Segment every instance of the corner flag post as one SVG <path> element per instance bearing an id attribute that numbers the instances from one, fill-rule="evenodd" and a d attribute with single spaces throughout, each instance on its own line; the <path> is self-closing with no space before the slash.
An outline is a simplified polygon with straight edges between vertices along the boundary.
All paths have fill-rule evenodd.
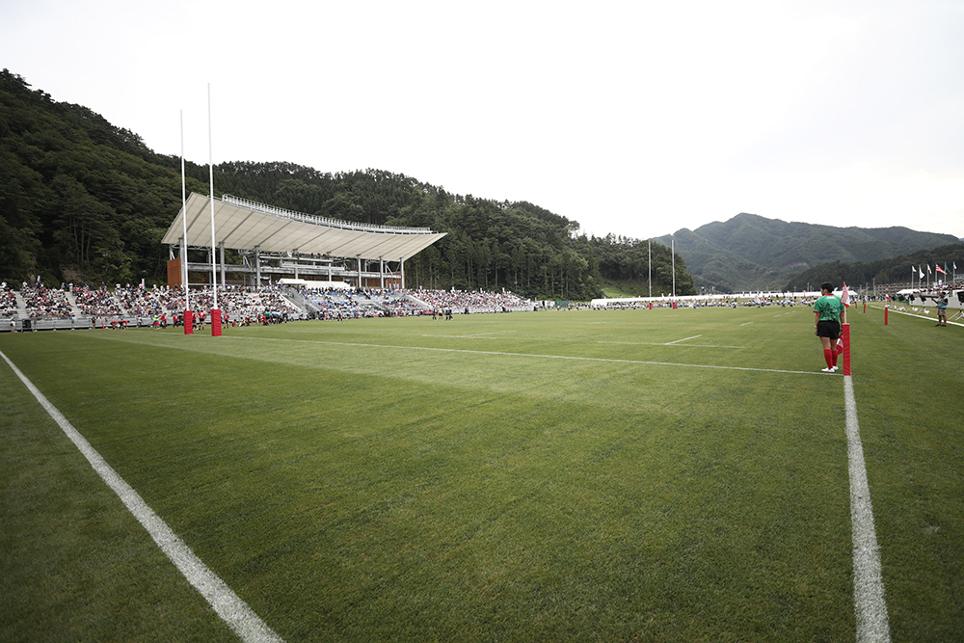
<path id="1" fill-rule="evenodd" d="M 843 341 L 843 350 L 842 354 L 843 360 L 843 375 L 848 376 L 852 375 L 851 366 L 851 342 L 850 323 L 843 323 L 841 328 L 842 332 L 841 336 Z"/>
<path id="2" fill-rule="evenodd" d="M 184 152 L 183 110 L 180 110 L 180 119 L 181 157 L 182 201 L 182 224 L 181 271 L 184 290 L 184 306 L 183 327 L 185 335 L 193 334 L 193 316 L 190 308 L 188 278 L 187 253 L 186 197 L 185 165 Z"/>
<path id="3" fill-rule="evenodd" d="M 208 83 L 208 115 L 209 137 L 209 173 L 211 240 L 211 263 L 213 296 L 211 314 L 211 336 L 221 336 L 221 312 L 218 305 L 217 280 L 216 253 L 215 217 L 214 196 L 213 167 L 213 154 L 211 124 L 211 91 Z"/>

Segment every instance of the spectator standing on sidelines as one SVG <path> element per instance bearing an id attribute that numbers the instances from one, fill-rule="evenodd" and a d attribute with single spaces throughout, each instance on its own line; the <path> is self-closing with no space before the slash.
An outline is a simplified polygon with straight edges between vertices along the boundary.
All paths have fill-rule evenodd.
<path id="1" fill-rule="evenodd" d="M 846 311 L 840 299 L 833 295 L 833 287 L 831 283 L 826 282 L 821 285 L 821 297 L 816 300 L 813 307 L 815 315 L 816 333 L 822 344 L 825 361 L 828 366 L 820 370 L 824 372 L 833 373 L 837 371 L 836 360 L 836 353 L 834 345 L 840 336 L 840 321 L 846 321 Z"/>
<path id="2" fill-rule="evenodd" d="M 940 326 L 947 327 L 947 310 L 949 303 L 947 292 L 941 292 L 937 297 L 933 298 L 936 304 L 938 320 L 936 326 Z"/>

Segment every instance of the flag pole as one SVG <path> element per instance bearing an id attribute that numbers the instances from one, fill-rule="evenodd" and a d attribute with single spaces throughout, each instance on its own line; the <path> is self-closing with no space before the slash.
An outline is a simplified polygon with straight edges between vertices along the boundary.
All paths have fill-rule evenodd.
<path id="1" fill-rule="evenodd" d="M 652 263 L 651 242 L 651 238 L 648 242 L 648 273 L 649 297 L 652 297 Z"/>
<path id="2" fill-rule="evenodd" d="M 675 266 L 675 238 L 671 236 L 671 255 L 672 277 L 672 295 L 675 300 L 676 294 L 675 287 L 676 283 Z"/>
<path id="3" fill-rule="evenodd" d="M 218 305 L 217 278 L 216 253 L 215 213 L 214 200 L 213 159 L 211 116 L 211 86 L 208 82 L 208 112 L 209 146 L 209 185 L 210 195 L 209 199 L 210 207 L 211 241 L 211 262 L 213 295 L 211 315 L 211 330 L 212 336 L 221 336 L 221 312 Z"/>
<path id="4" fill-rule="evenodd" d="M 193 334 L 193 320 L 189 298 L 187 255 L 186 195 L 185 161 L 184 152 L 183 109 L 180 109 L 180 116 L 181 171 L 182 213 L 182 242 L 181 255 L 182 281 L 184 289 L 184 310 L 182 323 L 185 334 Z"/>

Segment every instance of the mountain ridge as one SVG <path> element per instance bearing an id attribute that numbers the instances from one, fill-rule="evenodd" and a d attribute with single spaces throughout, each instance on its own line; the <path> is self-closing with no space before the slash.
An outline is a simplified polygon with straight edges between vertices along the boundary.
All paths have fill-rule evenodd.
<path id="1" fill-rule="evenodd" d="M 936 263 L 947 264 L 948 277 L 955 273 L 964 275 L 964 270 L 953 271 L 951 267 L 955 262 L 960 268 L 964 268 L 964 241 L 959 243 L 916 251 L 911 253 L 875 261 L 851 263 L 833 262 L 817 265 L 793 277 L 784 287 L 788 290 L 793 290 L 825 281 L 836 283 L 844 282 L 857 286 L 869 287 L 874 284 L 883 284 L 904 283 L 910 285 L 910 267 L 914 266 L 926 271 L 924 266 Z"/>
<path id="2" fill-rule="evenodd" d="M 844 227 L 772 219 L 757 214 L 741 212 L 727 220 L 710 222 L 693 230 L 682 228 L 671 234 L 656 239 L 667 246 L 674 240 L 677 254 L 686 260 L 696 287 L 722 291 L 780 289 L 794 276 L 816 265 L 834 262 L 874 261 L 957 242 L 953 235 L 918 231 L 900 225 L 880 228 Z"/>

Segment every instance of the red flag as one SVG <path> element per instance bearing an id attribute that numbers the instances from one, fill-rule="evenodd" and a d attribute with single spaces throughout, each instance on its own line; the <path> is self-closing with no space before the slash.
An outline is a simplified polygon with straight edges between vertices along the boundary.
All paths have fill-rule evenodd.
<path id="1" fill-rule="evenodd" d="M 842 288 L 842 293 L 840 298 L 841 302 L 845 307 L 849 307 L 849 298 L 850 300 L 848 286 L 843 282 Z"/>
<path id="2" fill-rule="evenodd" d="M 936 264 L 935 267 L 935 271 L 938 273 L 947 275 L 946 274 L 945 270 L 942 268 L 940 264 Z"/>

